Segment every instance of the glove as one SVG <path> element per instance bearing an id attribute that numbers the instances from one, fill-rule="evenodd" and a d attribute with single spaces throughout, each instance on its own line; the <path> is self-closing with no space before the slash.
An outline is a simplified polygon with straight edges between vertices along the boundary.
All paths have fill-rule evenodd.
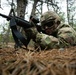
<path id="1" fill-rule="evenodd" d="M 31 27 L 33 28 L 29 28 L 25 30 L 25 34 L 27 38 L 27 39 L 31 39 L 35 40 L 36 38 L 36 36 L 38 32 L 36 28 L 37 27 Z"/>

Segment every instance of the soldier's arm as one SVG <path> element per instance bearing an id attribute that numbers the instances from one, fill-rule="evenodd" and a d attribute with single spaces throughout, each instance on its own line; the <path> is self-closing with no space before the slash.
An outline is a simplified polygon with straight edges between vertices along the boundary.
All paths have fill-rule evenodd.
<path id="1" fill-rule="evenodd" d="M 52 36 L 47 35 L 42 33 L 39 33 L 36 28 L 32 27 L 34 28 L 31 28 L 26 30 L 26 34 L 27 38 L 30 38 L 34 40 L 37 45 L 41 47 L 41 49 L 45 49 L 58 48 L 59 46 L 58 47 L 59 43 L 58 39 Z"/>
<path id="2" fill-rule="evenodd" d="M 59 48 L 59 42 L 57 38 L 50 35 L 51 36 L 41 33 L 42 34 L 38 33 L 36 36 L 35 42 L 36 41 L 38 45 L 41 45 L 39 46 L 43 49 L 46 49 Z"/>

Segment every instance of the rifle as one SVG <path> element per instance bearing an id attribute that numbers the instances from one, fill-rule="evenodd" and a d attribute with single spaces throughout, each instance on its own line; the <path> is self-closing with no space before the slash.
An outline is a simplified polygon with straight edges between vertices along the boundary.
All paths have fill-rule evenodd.
<path id="1" fill-rule="evenodd" d="M 10 26 L 12 33 L 14 39 L 16 44 L 20 47 L 21 47 L 21 44 L 18 42 L 22 41 L 20 42 L 23 43 L 27 48 L 28 42 L 29 44 L 30 38 L 28 41 L 26 37 L 25 39 L 22 34 L 17 30 L 17 26 L 23 27 L 23 29 L 25 29 L 30 28 L 34 26 L 32 23 L 25 20 L 21 18 L 16 16 L 13 16 L 9 15 L 11 16 L 7 16 L 5 15 L 0 13 L 0 17 L 1 16 L 7 19 L 7 21 L 10 21 Z M 31 15 L 30 20 L 32 17 L 32 21 L 36 26 L 38 31 L 41 32 L 41 26 L 36 24 L 39 23 L 39 20 L 36 18 L 32 16 Z"/>
<path id="2" fill-rule="evenodd" d="M 19 17 L 15 16 L 14 18 L 18 26 L 19 26 L 26 28 L 30 28 L 34 26 L 32 25 L 31 24 L 31 23 Z M 7 19 L 8 21 L 12 19 L 11 18 L 14 16 L 7 16 L 3 14 L 0 13 L 0 17 L 1 16 Z M 39 23 L 39 21 L 35 19 L 33 19 L 34 21 L 34 23 Z"/>

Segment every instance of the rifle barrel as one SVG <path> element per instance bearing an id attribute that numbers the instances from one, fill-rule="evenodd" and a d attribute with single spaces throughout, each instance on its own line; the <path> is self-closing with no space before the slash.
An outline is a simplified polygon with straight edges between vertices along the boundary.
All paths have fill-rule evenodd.
<path id="1" fill-rule="evenodd" d="M 10 17 L 0 13 L 0 17 L 1 16 L 10 20 L 11 18 Z"/>

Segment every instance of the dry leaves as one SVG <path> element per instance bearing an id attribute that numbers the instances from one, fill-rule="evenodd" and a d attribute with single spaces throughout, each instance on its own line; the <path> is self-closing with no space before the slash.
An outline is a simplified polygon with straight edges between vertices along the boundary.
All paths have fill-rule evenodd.
<path id="1" fill-rule="evenodd" d="M 12 48 L 8 48 L 0 49 L 0 75 L 76 75 L 76 47 L 69 47 L 71 48 L 66 48 L 63 50 L 57 49 L 47 50 L 36 52 L 35 50 L 33 51 L 21 49 L 16 50 Z"/>

